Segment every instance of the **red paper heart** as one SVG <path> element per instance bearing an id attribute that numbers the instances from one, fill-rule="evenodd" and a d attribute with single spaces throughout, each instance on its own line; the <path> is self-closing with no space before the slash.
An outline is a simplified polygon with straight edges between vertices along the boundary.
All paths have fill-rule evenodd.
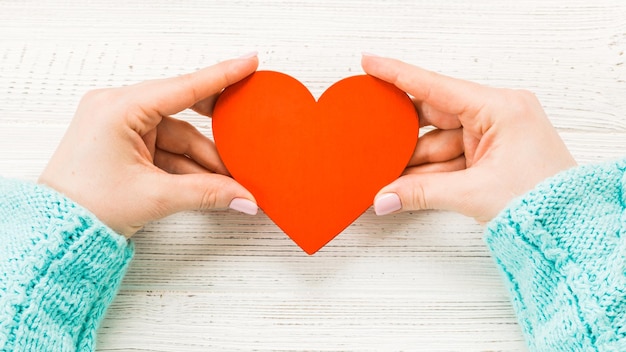
<path id="1" fill-rule="evenodd" d="M 260 208 L 308 254 L 313 254 L 335 237 L 370 207 L 377 192 L 384 186 L 399 177 L 406 166 L 415 148 L 419 129 L 416 111 L 409 97 L 394 86 L 371 76 L 363 75 L 346 78 L 336 83 L 326 90 L 317 102 L 305 86 L 291 76 L 271 71 L 260 71 L 225 89 L 216 103 L 213 116 L 213 134 L 218 151 L 230 174 L 254 195 Z"/>

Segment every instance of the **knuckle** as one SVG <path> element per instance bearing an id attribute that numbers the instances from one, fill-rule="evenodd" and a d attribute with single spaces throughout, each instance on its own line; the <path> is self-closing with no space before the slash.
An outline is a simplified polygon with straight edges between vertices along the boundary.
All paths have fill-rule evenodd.
<path id="1" fill-rule="evenodd" d="M 190 122 L 178 119 L 173 119 L 174 123 L 177 124 L 178 129 L 183 133 L 186 135 L 193 134 L 195 134 L 197 130 Z"/>
<path id="2" fill-rule="evenodd" d="M 413 210 L 430 209 L 427 199 L 425 190 L 423 186 L 420 182 L 413 182 L 413 185 L 407 185 L 410 192 L 408 200 L 411 204 L 403 204 L 403 208 L 407 210 Z"/>
<path id="3" fill-rule="evenodd" d="M 81 100 L 81 104 L 95 104 L 107 101 L 111 98 L 112 93 L 112 89 L 108 88 L 104 88 L 100 89 L 94 89 L 86 92 L 83 96 Z"/>
<path id="4" fill-rule="evenodd" d="M 207 188 L 204 190 L 200 199 L 199 209 L 204 210 L 214 209 L 219 208 L 223 208 L 227 206 L 227 204 L 223 204 L 225 190 L 227 189 L 227 184 L 226 180 L 219 177 L 214 177 L 211 182 L 211 187 Z"/>
<path id="5" fill-rule="evenodd" d="M 421 184 L 417 184 L 414 190 L 414 195 L 413 199 L 414 203 L 413 207 L 416 209 L 430 209 L 430 207 L 427 200 L 426 193 L 424 188 Z"/>
<path id="6" fill-rule="evenodd" d="M 172 124 L 179 142 L 182 147 L 182 153 L 187 154 L 193 153 L 192 152 L 194 145 L 193 141 L 197 139 L 201 134 L 194 125 L 189 122 L 182 120 L 171 118 L 167 121 Z"/>
<path id="7" fill-rule="evenodd" d="M 203 210 L 207 210 L 216 208 L 218 203 L 218 198 L 216 192 L 213 190 L 205 190 L 201 198 L 199 206 L 199 209 Z"/>
<path id="8" fill-rule="evenodd" d="M 86 92 L 82 97 L 76 109 L 75 120 L 86 120 L 91 122 L 89 123 L 98 123 L 101 128 L 111 120 L 116 120 L 121 115 L 120 110 L 120 95 L 117 88 L 105 88 L 101 89 L 96 89 Z"/>
<path id="9" fill-rule="evenodd" d="M 505 115 L 514 120 L 525 120 L 534 116 L 537 115 L 537 111 L 542 109 L 538 99 L 534 93 L 528 90 L 520 89 L 502 89 L 501 94 L 502 98 L 501 101 L 503 110 L 511 112 Z"/>
<path id="10" fill-rule="evenodd" d="M 526 111 L 538 104 L 538 100 L 534 93 L 530 91 L 522 89 L 517 90 L 505 90 L 505 102 L 510 106 L 517 111 Z"/>
<path id="11" fill-rule="evenodd" d="M 108 111 L 116 111 L 119 113 L 124 112 L 128 109 L 129 103 L 128 96 L 122 93 L 120 88 L 103 88 L 101 89 L 97 89 L 91 90 L 84 94 L 79 104 L 79 107 L 85 107 L 93 110 L 92 113 L 104 109 Z"/>

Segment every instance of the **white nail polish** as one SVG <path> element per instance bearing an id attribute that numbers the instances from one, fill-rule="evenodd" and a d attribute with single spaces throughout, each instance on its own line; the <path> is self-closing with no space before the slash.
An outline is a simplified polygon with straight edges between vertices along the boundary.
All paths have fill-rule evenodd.
<path id="1" fill-rule="evenodd" d="M 242 59 L 249 59 L 258 56 L 258 52 L 256 51 L 252 51 L 252 52 L 245 54 L 237 58 Z"/>
<path id="2" fill-rule="evenodd" d="M 378 55 L 367 52 L 362 52 L 362 56 L 369 57 L 381 57 Z"/>
<path id="3" fill-rule="evenodd" d="M 377 216 L 386 215 L 402 209 L 402 205 L 399 196 L 395 193 L 387 193 L 377 198 L 374 203 L 374 209 Z"/>
<path id="4" fill-rule="evenodd" d="M 258 211 L 258 206 L 253 202 L 247 199 L 241 198 L 234 198 L 231 202 L 229 206 L 229 208 L 249 215 L 256 215 Z"/>

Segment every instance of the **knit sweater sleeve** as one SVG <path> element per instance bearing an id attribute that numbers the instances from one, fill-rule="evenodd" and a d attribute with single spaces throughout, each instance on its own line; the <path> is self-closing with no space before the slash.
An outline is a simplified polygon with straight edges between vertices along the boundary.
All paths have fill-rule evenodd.
<path id="1" fill-rule="evenodd" d="M 532 351 L 626 351 L 626 159 L 600 165 L 579 167 L 564 172 L 540 184 L 535 190 L 516 200 L 486 227 L 486 241 L 507 283 L 520 324 Z"/>
<path id="2" fill-rule="evenodd" d="M 0 351 L 89 351 L 95 348 L 96 330 L 105 310 L 112 300 L 133 254 L 132 245 L 123 237 L 111 230 L 85 209 L 51 189 L 30 183 L 12 180 L 0 179 Z"/>

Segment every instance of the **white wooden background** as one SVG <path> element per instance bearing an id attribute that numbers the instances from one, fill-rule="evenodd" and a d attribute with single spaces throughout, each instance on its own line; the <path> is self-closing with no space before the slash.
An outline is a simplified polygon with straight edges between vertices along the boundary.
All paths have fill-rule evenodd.
<path id="1" fill-rule="evenodd" d="M 44 1 L 0 1 L 0 176 L 35 180 L 58 143 L 82 94 L 89 89 L 129 84 L 146 79 L 177 75 L 255 50 L 259 52 L 261 69 L 281 70 L 302 80 L 317 97 L 327 86 L 344 77 L 360 73 L 361 51 L 396 57 L 443 73 L 496 86 L 530 89 L 536 93 L 579 163 L 596 162 L 626 154 L 626 74 L 624 66 L 626 39 L 626 3 L 622 0 L 505 1 L 499 0 L 404 0 L 320 0 L 174 1 L 170 0 Z M 230 211 L 207 213 L 187 212 L 153 223 L 135 237 L 137 252 L 127 277 L 99 332 L 98 347 L 100 351 L 285 351 L 308 350 L 339 351 L 525 351 L 525 346 L 503 284 L 482 240 L 482 228 L 471 220 L 449 212 L 427 211 L 377 218 L 370 210 L 314 257 L 305 255 L 263 213 L 253 218 Z M 188 120 L 210 136 L 210 120 L 186 112 L 179 116 Z"/>

